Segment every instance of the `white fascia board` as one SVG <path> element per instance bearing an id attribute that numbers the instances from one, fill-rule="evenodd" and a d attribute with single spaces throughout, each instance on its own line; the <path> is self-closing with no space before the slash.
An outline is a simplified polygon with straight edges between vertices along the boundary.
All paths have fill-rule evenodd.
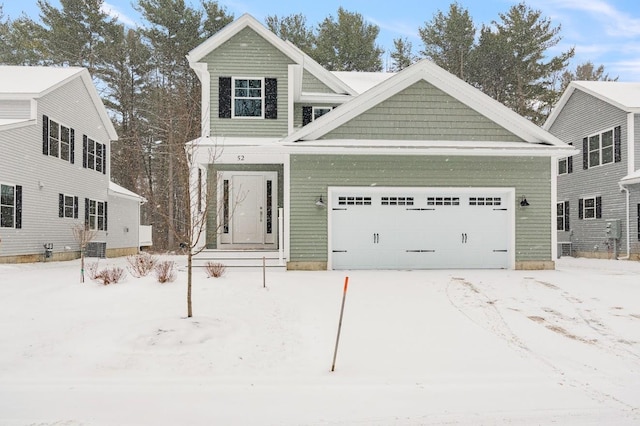
<path id="1" fill-rule="evenodd" d="M 210 104 L 210 74 L 208 70 L 208 63 L 189 63 L 190 67 L 194 70 L 201 83 L 201 137 L 208 137 L 210 134 Z"/>
<path id="2" fill-rule="evenodd" d="M 342 104 L 354 99 L 351 95 L 338 94 L 324 93 L 318 93 L 302 92 L 297 100 L 298 102 L 311 103 L 333 103 Z"/>
<path id="3" fill-rule="evenodd" d="M 37 123 L 36 119 L 0 119 L 0 131 L 2 131 L 20 128 L 36 124 Z"/>

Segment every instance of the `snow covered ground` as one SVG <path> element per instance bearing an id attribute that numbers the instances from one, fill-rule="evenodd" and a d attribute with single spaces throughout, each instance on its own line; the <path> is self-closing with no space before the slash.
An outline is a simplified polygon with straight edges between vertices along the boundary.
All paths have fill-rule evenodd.
<path id="1" fill-rule="evenodd" d="M 193 319 L 186 319 L 186 273 L 183 268 L 174 283 L 160 284 L 151 276 L 137 279 L 130 275 L 121 283 L 103 286 L 91 281 L 79 284 L 79 261 L 20 265 L 0 265 L 0 425 L 457 425 L 500 424 L 625 425 L 640 424 L 640 262 L 561 258 L 555 271 L 357 271 L 292 272 L 268 270 L 264 289 L 261 270 L 229 269 L 222 279 L 207 278 L 203 270 L 195 270 Z M 331 369 L 345 275 L 350 277 L 335 372 Z M 100 265 L 126 265 L 125 259 L 102 260 Z"/>

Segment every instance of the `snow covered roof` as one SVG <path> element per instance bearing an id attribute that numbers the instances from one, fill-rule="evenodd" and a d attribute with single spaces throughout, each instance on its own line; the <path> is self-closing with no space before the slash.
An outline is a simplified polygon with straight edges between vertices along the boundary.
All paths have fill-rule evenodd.
<path id="1" fill-rule="evenodd" d="M 80 78 L 93 102 L 104 126 L 111 140 L 117 140 L 118 136 L 113 124 L 95 87 L 87 69 L 79 67 L 54 67 L 32 66 L 10 66 L 0 65 L 0 99 L 37 99 L 58 88 L 75 78 Z M 18 125 L 22 123 L 6 123 L 3 125 Z"/>
<path id="2" fill-rule="evenodd" d="M 138 200 L 143 203 L 147 201 L 145 198 L 119 185 L 113 182 L 109 182 L 109 191 L 115 195 L 122 196 L 126 198 L 134 198 Z"/>
<path id="3" fill-rule="evenodd" d="M 554 108 L 543 127 L 548 130 L 553 124 L 575 90 L 579 90 L 593 96 L 619 108 L 626 112 L 640 113 L 640 83 L 636 82 L 595 81 L 573 81 L 569 85 Z"/>
<path id="4" fill-rule="evenodd" d="M 333 74 L 360 94 L 366 91 L 389 78 L 396 74 L 395 73 L 387 72 L 358 72 L 334 71 Z"/>
<path id="5" fill-rule="evenodd" d="M 640 170 L 636 170 L 636 171 L 624 177 L 620 180 L 620 184 L 625 185 L 629 185 L 636 184 L 640 183 Z"/>
<path id="6" fill-rule="evenodd" d="M 53 88 L 57 87 L 72 77 L 80 73 L 85 69 L 77 67 L 67 67 L 63 68 L 53 67 L 29 66 L 0 66 L 0 95 L 18 95 L 39 96 Z"/>

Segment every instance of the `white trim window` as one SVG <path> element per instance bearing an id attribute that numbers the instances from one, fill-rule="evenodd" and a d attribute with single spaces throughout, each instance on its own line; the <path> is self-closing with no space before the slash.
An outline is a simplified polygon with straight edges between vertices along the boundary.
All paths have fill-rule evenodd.
<path id="1" fill-rule="evenodd" d="M 314 106 L 312 112 L 313 110 L 312 117 L 312 122 L 329 112 L 333 109 L 333 107 L 321 106 Z"/>
<path id="2" fill-rule="evenodd" d="M 250 118 L 264 118 L 264 78 L 233 77 L 233 118 L 241 117 Z"/>
<path id="3" fill-rule="evenodd" d="M 602 217 L 602 197 L 598 196 L 594 197 L 588 197 L 579 199 L 579 219 L 598 219 Z"/>
<path id="4" fill-rule="evenodd" d="M 570 210 L 569 201 L 562 202 L 557 202 L 557 231 L 570 231 L 570 219 L 569 214 Z"/>
<path id="5" fill-rule="evenodd" d="M 621 127 L 619 126 L 596 134 L 589 135 L 583 139 L 583 168 L 587 169 L 621 161 Z"/>
<path id="6" fill-rule="evenodd" d="M 0 228 L 21 228 L 21 215 L 22 205 L 21 201 L 22 195 L 22 187 L 18 185 L 0 184 Z"/>
<path id="7" fill-rule="evenodd" d="M 78 197 L 76 196 L 59 193 L 59 218 L 78 218 Z"/>
<path id="8" fill-rule="evenodd" d="M 84 135 L 83 138 L 83 167 L 86 168 L 91 169 L 104 174 L 106 171 L 106 145 L 98 142 Z"/>
<path id="9" fill-rule="evenodd" d="M 73 164 L 74 162 L 74 130 L 71 128 L 63 125 L 49 118 L 45 115 L 43 118 L 43 154 L 62 159 Z"/>
<path id="10" fill-rule="evenodd" d="M 92 230 L 107 231 L 107 202 L 89 199 L 85 199 L 85 222 L 87 227 Z"/>

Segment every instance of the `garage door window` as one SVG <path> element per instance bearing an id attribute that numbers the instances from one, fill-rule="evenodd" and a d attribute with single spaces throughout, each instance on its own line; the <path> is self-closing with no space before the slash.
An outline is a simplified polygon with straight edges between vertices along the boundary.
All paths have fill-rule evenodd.
<path id="1" fill-rule="evenodd" d="M 407 205 L 411 206 L 414 205 L 414 198 L 412 197 L 381 197 L 381 205 L 386 206 L 398 206 L 396 205 L 403 206 Z"/>
<path id="2" fill-rule="evenodd" d="M 472 206 L 500 206 L 501 204 L 501 197 L 470 197 L 469 200 L 469 205 Z"/>
<path id="3" fill-rule="evenodd" d="M 456 206 L 460 205 L 459 197 L 428 197 L 427 200 L 427 205 L 431 206 L 435 205 L 436 206 Z"/>
<path id="4" fill-rule="evenodd" d="M 338 199 L 338 205 L 371 205 L 371 197 L 357 196 L 340 196 Z"/>

